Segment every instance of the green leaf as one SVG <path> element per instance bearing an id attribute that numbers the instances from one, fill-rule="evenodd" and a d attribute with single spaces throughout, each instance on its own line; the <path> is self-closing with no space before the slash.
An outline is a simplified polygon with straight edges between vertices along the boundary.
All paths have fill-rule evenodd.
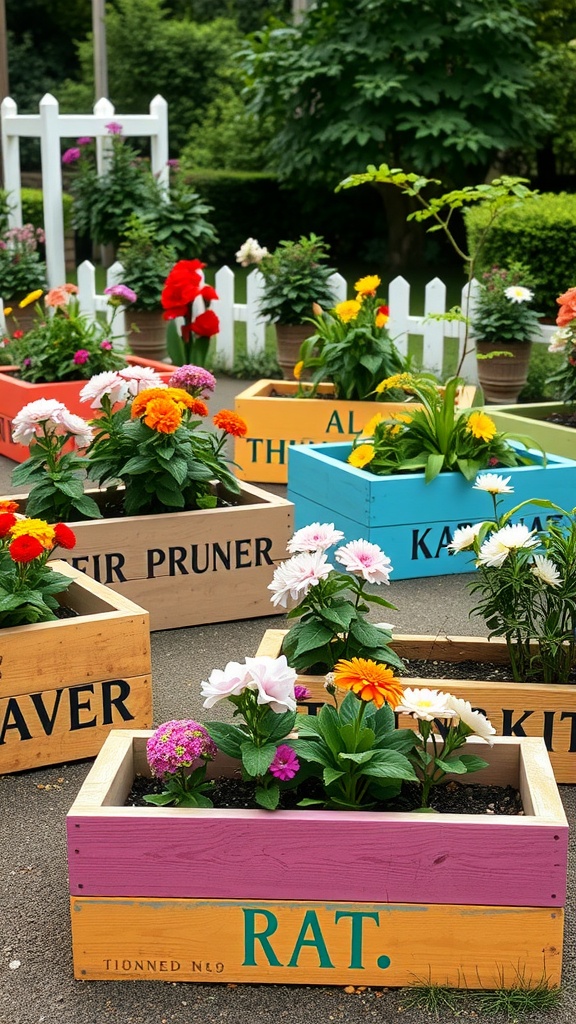
<path id="1" fill-rule="evenodd" d="M 489 766 L 488 763 L 481 758 L 474 755 L 460 754 L 459 757 L 460 762 L 465 765 L 466 771 L 469 773 L 475 772 Z"/>
<path id="2" fill-rule="evenodd" d="M 324 769 L 323 775 L 323 779 L 324 785 L 326 788 L 339 779 L 345 776 L 347 774 L 343 771 L 339 770 L 335 768 L 328 767 Z"/>
<path id="3" fill-rule="evenodd" d="M 388 750 L 378 750 L 373 758 L 368 764 L 363 767 L 363 774 L 381 778 L 395 778 L 416 781 L 417 777 L 413 767 L 409 760 L 402 754 L 396 751 Z"/>
<path id="4" fill-rule="evenodd" d="M 363 765 L 372 760 L 376 753 L 376 751 L 366 750 L 368 751 L 348 752 L 342 752 L 338 754 L 339 761 L 351 761 L 354 763 Z"/>
<path id="5" fill-rule="evenodd" d="M 313 650 L 324 645 L 332 640 L 333 632 L 325 626 L 317 622 L 307 624 L 299 631 L 297 648 L 295 654 L 298 656 L 310 650 Z"/>
<path id="6" fill-rule="evenodd" d="M 270 742 L 275 743 L 284 738 L 291 732 L 294 727 L 297 718 L 309 716 L 300 716 L 295 712 L 288 711 L 283 713 L 276 713 L 270 710 L 270 714 L 266 718 L 263 727 L 265 730 L 267 738 Z"/>
<path id="7" fill-rule="evenodd" d="M 100 508 L 94 500 L 86 494 L 81 497 L 75 498 L 72 503 L 73 508 L 82 516 L 91 519 L 99 519 L 103 518 Z"/>
<path id="8" fill-rule="evenodd" d="M 454 774 L 467 774 L 467 769 L 465 765 L 459 757 L 453 757 L 445 760 L 437 757 L 434 760 L 435 765 L 439 767 L 443 772 Z"/>
<path id="9" fill-rule="evenodd" d="M 265 809 L 270 810 L 275 810 L 277 807 L 279 802 L 280 790 L 278 784 L 273 784 L 267 787 L 257 786 L 255 790 L 255 799 L 258 804 Z"/>
<path id="10" fill-rule="evenodd" d="M 211 738 L 219 749 L 229 756 L 238 759 L 241 757 L 241 744 L 246 741 L 246 736 L 235 726 L 228 723 L 216 722 L 203 723 Z"/>
<path id="11" fill-rule="evenodd" d="M 254 777 L 265 774 L 268 770 L 276 754 L 276 745 L 270 743 L 260 747 L 255 746 L 251 740 L 245 740 L 240 747 L 241 757 L 242 763 L 246 771 L 250 776 Z"/>
<path id="12" fill-rule="evenodd" d="M 144 796 L 144 800 L 148 803 L 160 806 L 166 806 L 172 803 L 175 803 L 177 798 L 175 793 L 169 793 L 165 792 L 165 793 L 154 795 L 149 794 Z"/>

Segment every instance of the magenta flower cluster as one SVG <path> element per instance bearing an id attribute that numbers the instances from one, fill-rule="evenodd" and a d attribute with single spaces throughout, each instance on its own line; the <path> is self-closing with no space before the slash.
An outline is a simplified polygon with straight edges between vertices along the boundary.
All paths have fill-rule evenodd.
<path id="1" fill-rule="evenodd" d="M 286 744 L 282 744 L 277 747 L 276 754 L 270 766 L 269 770 L 272 775 L 280 781 L 289 781 L 296 775 L 299 770 L 300 766 L 298 759 L 294 750 Z"/>
<path id="2" fill-rule="evenodd" d="M 71 147 L 65 151 L 62 157 L 62 164 L 70 164 L 75 162 L 79 160 L 81 155 L 80 149 L 76 147 Z"/>
<path id="3" fill-rule="evenodd" d="M 89 361 L 90 357 L 90 353 L 85 349 L 80 349 L 74 354 L 73 361 L 75 365 L 84 365 Z"/>
<path id="4" fill-rule="evenodd" d="M 205 728 L 195 720 L 173 720 L 160 725 L 147 742 L 147 757 L 150 768 L 154 776 L 162 778 L 166 775 L 175 774 L 184 768 L 190 767 L 200 760 L 210 760 L 215 756 L 217 749 Z"/>
<path id="5" fill-rule="evenodd" d="M 109 296 L 109 304 L 112 305 L 127 304 L 134 303 L 137 299 L 137 294 L 132 289 L 125 285 L 120 283 L 104 288 L 104 294 Z"/>
<path id="6" fill-rule="evenodd" d="M 190 364 L 186 364 L 177 368 L 172 375 L 169 382 L 169 386 L 181 388 L 187 391 L 195 397 L 203 397 L 214 391 L 216 384 L 216 378 L 207 370 L 201 367 Z"/>

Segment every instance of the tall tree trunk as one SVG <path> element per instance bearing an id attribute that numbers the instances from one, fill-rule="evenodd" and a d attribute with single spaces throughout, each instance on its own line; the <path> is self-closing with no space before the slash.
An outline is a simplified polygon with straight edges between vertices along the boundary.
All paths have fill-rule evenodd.
<path id="1" fill-rule="evenodd" d="M 384 206 L 388 230 L 388 244 L 387 261 L 392 270 L 399 271 L 415 265 L 421 265 L 424 259 L 425 231 L 424 227 L 416 221 L 408 220 L 408 216 L 416 207 L 414 201 L 401 193 L 399 189 L 392 185 L 384 184 L 375 184 Z"/>

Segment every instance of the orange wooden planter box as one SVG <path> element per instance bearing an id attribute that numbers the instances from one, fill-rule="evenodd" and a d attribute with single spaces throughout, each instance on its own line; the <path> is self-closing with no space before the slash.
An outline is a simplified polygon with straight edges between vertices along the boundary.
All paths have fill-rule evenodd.
<path id="1" fill-rule="evenodd" d="M 560 984 L 566 883 L 568 826 L 542 739 L 498 738 L 488 753 L 490 767 L 476 774 L 477 781 L 518 787 L 522 795 L 525 816 L 432 814 L 386 812 L 286 811 L 123 807 L 136 773 L 147 774 L 145 744 L 151 733 L 122 731 L 110 735 L 67 817 L 74 975 L 83 980 L 143 980 L 397 986 L 421 983 L 476 988 L 516 987 L 520 976 L 525 986 Z M 229 759 L 212 763 L 213 774 L 228 775 L 240 772 Z M 468 752 L 486 756 L 486 743 L 468 740 Z"/>
<path id="2" fill-rule="evenodd" d="M 77 612 L 77 617 L 0 629 L 0 775 L 97 755 L 110 729 L 150 727 L 152 720 L 151 665 L 148 614 L 141 608 L 90 579 L 58 559 L 50 564 L 73 581 L 68 591 L 59 595 L 61 603 Z"/>
<path id="3" fill-rule="evenodd" d="M 414 679 L 404 675 L 400 679 L 405 686 L 427 687 L 452 693 L 456 697 L 467 700 L 487 715 L 500 736 L 542 737 L 545 741 L 557 783 L 576 784 L 576 686 L 567 684 L 545 684 L 456 680 L 419 677 Z M 509 665 L 509 660 L 505 641 L 500 638 L 396 635 L 390 645 L 401 658 L 453 662 L 471 661 Z M 323 676 L 301 675 L 298 680 L 312 692 L 306 704 L 312 712 L 327 700 Z M 286 630 L 266 630 L 257 655 L 279 656 Z M 415 727 L 414 718 L 400 715 L 399 724 L 402 728 Z"/>
<path id="4" fill-rule="evenodd" d="M 380 412 L 385 415 L 415 407 L 415 403 L 335 400 L 333 384 L 327 383 L 318 385 L 318 398 L 295 400 L 298 383 L 278 380 L 260 380 L 239 394 L 235 400 L 235 409 L 249 424 L 250 433 L 247 438 L 235 438 L 234 459 L 239 467 L 237 474 L 240 479 L 256 482 L 286 483 L 289 445 L 353 440 L 373 416 Z M 469 386 L 461 389 L 458 404 L 461 408 L 471 407 L 476 388 Z"/>
<path id="5" fill-rule="evenodd" d="M 87 381 L 83 380 L 47 383 L 32 383 L 18 379 L 15 375 L 18 371 L 18 367 L 3 367 L 0 373 L 0 454 L 16 462 L 24 462 L 29 456 L 29 447 L 12 442 L 12 419 L 27 404 L 40 398 L 55 399 L 64 403 L 71 412 L 84 418 L 92 418 L 94 411 L 85 403 L 80 402 L 79 393 Z M 174 370 L 174 366 L 130 355 L 126 355 L 126 363 L 133 366 L 146 366 L 157 371 L 167 383 Z"/>

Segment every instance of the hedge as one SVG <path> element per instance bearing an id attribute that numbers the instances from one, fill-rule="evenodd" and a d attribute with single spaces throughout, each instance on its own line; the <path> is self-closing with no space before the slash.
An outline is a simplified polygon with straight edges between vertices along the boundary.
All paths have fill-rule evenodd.
<path id="1" fill-rule="evenodd" d="M 41 189 L 29 188 L 21 188 L 22 220 L 23 224 L 31 223 L 35 227 L 44 227 L 43 200 L 43 194 Z M 72 196 L 63 192 L 63 204 L 64 226 L 66 232 L 71 228 Z M 7 196 L 6 192 L 2 190 L 0 193 L 3 199 Z"/>
<path id="2" fill-rule="evenodd" d="M 547 194 L 525 201 L 502 214 L 491 228 L 479 258 L 476 271 L 477 276 L 494 264 L 504 266 L 515 260 L 524 263 L 529 270 L 535 293 L 534 303 L 544 316 L 555 319 L 557 312 L 556 298 L 570 287 L 576 286 L 576 194 Z M 465 211 L 465 219 L 469 251 L 473 253 L 481 231 L 486 227 L 489 212 L 481 206 Z"/>

